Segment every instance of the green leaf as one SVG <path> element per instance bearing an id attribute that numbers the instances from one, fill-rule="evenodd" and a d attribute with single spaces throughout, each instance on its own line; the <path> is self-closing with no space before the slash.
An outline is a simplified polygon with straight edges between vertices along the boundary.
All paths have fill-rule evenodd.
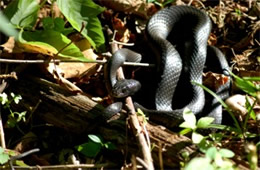
<path id="1" fill-rule="evenodd" d="M 0 155 L 0 164 L 2 164 L 2 165 L 8 162 L 9 158 L 9 155 L 4 153 L 3 153 L 1 154 Z"/>
<path id="2" fill-rule="evenodd" d="M 60 32 L 64 31 L 65 27 L 65 22 L 62 18 L 58 18 L 58 17 L 54 19 L 54 30 Z"/>
<path id="3" fill-rule="evenodd" d="M 179 127 L 193 130 L 194 128 L 194 126 L 191 126 L 190 123 L 185 121 L 186 122 L 181 123 L 179 126 Z M 188 131 L 188 130 L 187 129 L 187 131 Z"/>
<path id="4" fill-rule="evenodd" d="M 235 82 L 236 86 L 245 92 L 255 97 L 256 97 L 256 92 L 258 91 L 256 87 L 252 82 L 239 77 L 232 73 L 230 74 L 235 78 Z"/>
<path id="5" fill-rule="evenodd" d="M 214 160 L 216 156 L 218 151 L 217 151 L 216 147 L 210 147 L 206 152 L 206 157 L 211 158 L 209 159 Z"/>
<path id="6" fill-rule="evenodd" d="M 1 146 L 0 149 L 0 154 L 4 153 L 4 150 Z"/>
<path id="7" fill-rule="evenodd" d="M 87 26 L 86 24 L 86 28 L 88 32 L 88 36 L 91 37 L 91 38 L 95 43 L 98 49 L 101 49 L 99 50 L 104 51 L 105 49 L 105 39 L 103 33 L 101 24 L 98 18 L 96 17 L 90 17 Z"/>
<path id="8" fill-rule="evenodd" d="M 12 112 L 18 116 L 16 119 L 16 122 L 20 122 L 22 119 L 25 123 L 26 119 L 25 117 L 27 112 L 28 111 L 24 111 L 20 113 L 18 112 Z"/>
<path id="9" fill-rule="evenodd" d="M 102 147 L 100 143 L 92 142 L 94 141 L 89 141 L 89 142 L 76 146 L 77 151 L 78 151 L 84 155 L 88 157 L 92 158 L 96 157 L 99 152 L 100 152 Z"/>
<path id="10" fill-rule="evenodd" d="M 185 166 L 184 170 L 192 170 L 196 169 L 201 170 L 214 170 L 214 168 L 211 164 L 210 159 L 206 158 L 198 157 L 194 158 L 186 165 L 188 166 Z"/>
<path id="11" fill-rule="evenodd" d="M 73 29 L 72 27 L 68 28 L 65 28 L 65 22 L 62 18 L 56 17 L 58 18 L 47 17 L 45 18 L 43 18 L 42 23 L 43 21 L 43 26 L 44 30 L 53 30 L 61 33 L 65 35 L 66 35 L 74 30 Z"/>
<path id="12" fill-rule="evenodd" d="M 8 6 L 4 11 L 4 13 L 8 18 L 12 24 L 19 28 L 32 28 L 35 23 L 37 19 L 37 14 L 40 7 L 37 1 L 33 0 L 16 0 L 11 3 Z"/>
<path id="13" fill-rule="evenodd" d="M 250 117 L 254 120 L 256 120 L 256 114 L 253 109 L 254 107 L 254 103 L 252 106 L 249 101 L 248 96 L 246 96 L 246 101 L 245 105 L 249 114 Z M 246 120 L 248 120 L 247 118 Z"/>
<path id="14" fill-rule="evenodd" d="M 0 93 L 0 101 L 2 105 L 6 105 L 4 104 L 8 103 L 8 97 L 6 93 Z"/>
<path id="15" fill-rule="evenodd" d="M 104 144 L 103 143 L 102 141 L 101 138 L 96 135 L 88 135 L 88 138 L 92 141 L 96 143 Z"/>
<path id="16" fill-rule="evenodd" d="M 181 130 L 179 133 L 180 135 L 184 135 L 192 131 L 192 129 L 188 128 L 187 129 L 185 125 L 185 122 L 183 122 L 179 127 L 185 128 L 186 129 Z"/>
<path id="17" fill-rule="evenodd" d="M 220 153 L 222 157 L 229 158 L 230 158 L 234 157 L 235 153 L 234 155 L 234 151 L 233 153 L 232 151 L 228 149 L 223 148 L 219 150 L 219 154 Z"/>
<path id="18" fill-rule="evenodd" d="M 202 153 L 206 153 L 209 148 L 212 147 L 213 144 L 214 143 L 208 140 L 207 139 L 206 141 L 207 137 L 204 137 L 199 144 L 197 144 L 199 148 L 199 149 Z"/>
<path id="19" fill-rule="evenodd" d="M 12 96 L 15 103 L 18 104 L 21 99 L 22 99 L 21 95 L 14 95 L 16 96 Z M 12 92 L 11 95 L 13 94 Z"/>
<path id="20" fill-rule="evenodd" d="M 197 128 L 208 128 L 208 127 L 214 120 L 214 118 L 210 117 L 203 117 L 199 119 L 197 123 Z"/>
<path id="21" fill-rule="evenodd" d="M 192 113 L 190 109 L 186 108 L 185 108 L 183 112 L 183 117 L 186 123 L 185 124 L 186 126 L 190 126 L 189 127 L 185 127 L 188 128 L 195 129 L 196 127 L 196 118 L 194 114 Z"/>
<path id="22" fill-rule="evenodd" d="M 74 1 L 68 0 L 57 0 L 57 3 L 59 8 L 63 14 L 72 26 L 72 27 L 78 31 L 80 31 L 82 27 L 82 23 L 85 23 L 86 27 L 82 30 L 82 34 L 87 38 L 91 45 L 95 48 L 101 45 L 105 42 L 103 33 L 101 28 L 102 28 L 100 23 L 98 19 L 97 20 L 97 15 L 104 11 L 104 8 L 96 4 L 91 0 L 72 0 Z"/>
<path id="23" fill-rule="evenodd" d="M 51 17 L 46 17 L 42 19 L 42 22 L 44 30 L 53 30 L 54 28 L 54 19 Z"/>
<path id="24" fill-rule="evenodd" d="M 193 132 L 192 135 L 192 140 L 194 144 L 199 144 L 204 138 L 205 137 L 200 134 L 196 132 Z"/>
<path id="25" fill-rule="evenodd" d="M 52 30 L 41 30 L 43 31 L 28 32 L 26 31 L 22 32 L 20 41 L 26 48 L 27 46 L 27 50 L 34 52 L 41 53 L 48 55 L 52 55 L 56 54 L 59 50 L 63 49 L 62 51 L 60 52 L 59 56 L 64 57 L 77 59 L 81 61 L 89 61 L 84 56 L 78 47 L 74 44 L 73 43 L 64 49 L 65 46 L 71 42 L 71 40 L 67 38 L 67 37 L 60 33 Z"/>
<path id="26" fill-rule="evenodd" d="M 192 84 L 194 84 L 202 88 L 210 94 L 216 99 L 217 99 L 218 103 L 219 101 L 223 107 L 227 110 L 229 114 L 232 118 L 234 122 L 237 129 L 236 132 L 240 133 L 241 135 L 242 131 L 242 130 L 239 123 L 238 122 L 231 110 L 227 105 L 218 95 L 208 88 L 204 86 L 203 85 L 196 82 L 192 81 Z"/>
<path id="27" fill-rule="evenodd" d="M 6 17 L 2 12 L 1 10 L 0 13 L 0 20 L 1 22 L 0 27 L 0 31 L 4 33 L 4 34 L 8 36 L 13 36 L 16 40 L 18 37 L 18 33 L 16 29 L 14 29 L 14 28 L 10 23 Z"/>

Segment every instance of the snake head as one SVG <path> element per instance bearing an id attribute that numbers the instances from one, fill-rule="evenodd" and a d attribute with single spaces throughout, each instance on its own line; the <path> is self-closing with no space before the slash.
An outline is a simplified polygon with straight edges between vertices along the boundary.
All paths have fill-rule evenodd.
<path id="1" fill-rule="evenodd" d="M 121 80 L 118 80 L 114 86 L 112 88 L 112 93 L 111 93 L 113 97 L 119 98 L 123 98 L 134 94 L 141 88 L 141 86 L 140 82 L 132 79 L 125 79 Z"/>

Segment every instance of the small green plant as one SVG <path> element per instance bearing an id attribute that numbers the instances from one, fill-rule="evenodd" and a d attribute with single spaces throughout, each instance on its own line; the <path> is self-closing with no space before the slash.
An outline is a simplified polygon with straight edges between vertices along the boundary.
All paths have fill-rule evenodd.
<path id="1" fill-rule="evenodd" d="M 256 84 L 255 84 L 251 81 L 260 81 L 260 77 L 247 77 L 241 78 L 237 76 L 230 72 L 230 76 L 231 75 L 234 77 L 236 86 L 238 87 L 249 95 L 255 98 L 255 102 L 251 105 L 247 100 L 246 105 L 248 112 L 244 121 L 242 124 L 238 121 L 232 111 L 222 99 L 215 93 L 206 87 L 202 85 L 195 82 L 192 82 L 195 84 L 201 87 L 210 94 L 218 100 L 221 104 L 227 111 L 232 118 L 234 122 L 235 126 L 235 128 L 233 128 L 229 127 L 229 130 L 231 130 L 235 132 L 238 137 L 241 137 L 245 139 L 249 137 L 255 137 L 258 135 L 250 133 L 247 130 L 247 126 L 248 120 L 250 117 L 255 120 L 256 118 L 256 116 L 253 110 L 253 108 L 257 102 L 260 102 L 260 86 Z"/>
<path id="2" fill-rule="evenodd" d="M 116 148 L 114 144 L 110 142 L 105 142 L 105 144 L 100 136 L 90 134 L 89 136 L 88 134 L 88 139 L 89 139 L 87 143 L 84 143 L 75 147 L 77 150 L 78 151 L 84 155 L 91 158 L 95 158 L 100 152 L 102 148 L 108 149 L 110 150 L 114 150 Z"/>
<path id="3" fill-rule="evenodd" d="M 200 84 L 193 82 L 195 84 L 201 87 L 206 91 L 216 98 L 228 112 L 234 121 L 235 127 L 220 125 L 215 125 L 211 123 L 215 120 L 212 118 L 202 118 L 197 121 L 195 115 L 189 110 L 185 108 L 183 115 L 185 121 L 179 127 L 185 128 L 179 133 L 186 134 L 192 131 L 192 139 L 193 143 L 197 145 L 201 152 L 205 153 L 205 157 L 196 157 L 187 163 L 184 169 L 187 170 L 199 168 L 204 169 L 235 169 L 234 165 L 231 162 L 228 158 L 232 158 L 235 154 L 231 151 L 226 149 L 217 149 L 217 147 L 221 147 L 221 142 L 225 135 L 226 131 L 222 131 L 222 133 L 214 133 L 204 136 L 198 133 L 198 129 L 211 128 L 220 129 L 224 130 L 231 131 L 235 138 L 240 138 L 244 141 L 248 141 L 246 139 L 259 137 L 259 135 L 249 132 L 247 128 L 248 121 L 249 117 L 256 121 L 256 115 L 253 110 L 254 107 L 257 102 L 260 103 L 260 85 L 252 81 L 260 81 L 260 77 L 245 77 L 241 78 L 237 76 L 232 73 L 230 73 L 234 78 L 236 86 L 238 87 L 249 95 L 255 98 L 255 101 L 252 105 L 247 99 L 245 104 L 247 109 L 248 113 L 246 117 L 243 122 L 239 122 L 235 117 L 231 109 L 226 105 L 224 101 L 208 88 Z M 257 169 L 257 161 L 258 157 L 257 152 L 257 147 L 259 143 L 255 145 L 253 144 L 249 145 L 246 143 L 248 153 L 247 157 L 250 164 L 251 169 Z M 185 161 L 186 163 L 190 156 L 186 156 Z M 185 164 L 182 164 L 182 168 L 185 165 Z"/>
<path id="4" fill-rule="evenodd" d="M 144 113 L 141 109 L 138 108 L 137 110 L 137 114 L 138 116 L 142 116 L 143 118 L 144 123 L 148 123 L 147 122 L 149 119 Z"/>
<path id="5" fill-rule="evenodd" d="M 218 149 L 215 147 L 211 147 L 205 151 L 205 157 L 197 157 L 192 159 L 184 168 L 184 170 L 192 170 L 196 169 L 205 170 L 234 170 L 236 169 L 234 165 L 228 158 L 232 158 L 234 155 L 235 154 L 231 151 L 227 149 Z"/>
<path id="6" fill-rule="evenodd" d="M 10 158 L 8 154 L 4 152 L 4 150 L 1 146 L 0 149 L 0 164 L 2 164 L 2 165 L 8 162 L 9 158 Z"/>
<path id="7" fill-rule="evenodd" d="M 200 118 L 197 122 L 195 115 L 187 108 L 185 108 L 183 114 L 184 121 L 183 123 L 179 125 L 179 127 L 184 128 L 180 133 L 182 135 L 192 132 L 191 137 L 193 143 L 199 146 L 199 149 L 203 152 L 204 152 L 209 148 L 213 146 L 220 146 L 221 144 L 221 139 L 223 138 L 224 134 L 220 133 L 214 133 L 207 135 L 209 136 L 204 136 L 197 131 L 200 130 L 213 128 L 222 129 L 228 129 L 232 128 L 224 125 L 216 125 L 211 123 L 214 121 L 214 118 L 210 117 L 204 117 Z"/>
<path id="8" fill-rule="evenodd" d="M 242 14 L 241 10 L 236 8 L 235 11 L 235 12 L 238 16 L 242 16 Z"/>
<path id="9" fill-rule="evenodd" d="M 4 109 L 8 109 L 8 110 L 10 114 L 8 116 L 7 126 L 10 128 L 16 127 L 18 122 L 19 123 L 21 121 L 25 122 L 26 120 L 26 116 L 25 118 L 27 111 L 19 112 L 12 111 L 11 107 L 11 103 L 14 102 L 15 104 L 19 104 L 19 102 L 22 98 L 21 95 L 16 95 L 13 93 L 10 94 L 11 98 L 12 99 L 9 99 L 6 93 L 1 93 L 0 96 L 0 101 L 3 106 Z"/>

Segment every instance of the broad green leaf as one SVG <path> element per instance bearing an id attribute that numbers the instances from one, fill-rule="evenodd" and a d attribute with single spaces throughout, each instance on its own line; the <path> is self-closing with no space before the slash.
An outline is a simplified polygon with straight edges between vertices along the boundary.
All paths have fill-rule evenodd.
<path id="1" fill-rule="evenodd" d="M 53 30 L 61 33 L 65 35 L 69 34 L 69 33 L 73 32 L 73 28 L 72 27 L 66 28 L 65 27 L 65 22 L 62 18 L 56 17 L 58 18 L 46 17 L 45 19 L 44 17 L 42 21 L 44 30 Z"/>
<path id="2" fill-rule="evenodd" d="M 65 27 L 65 21 L 61 18 L 55 18 L 54 21 L 54 30 L 60 32 L 64 31 Z"/>
<path id="3" fill-rule="evenodd" d="M 20 40 L 22 44 L 26 51 L 32 52 L 41 53 L 48 55 L 52 55 L 56 54 L 59 50 L 63 49 L 62 51 L 60 52 L 59 56 L 63 57 L 67 57 L 77 59 L 81 61 L 89 61 L 84 56 L 78 47 L 74 44 L 73 43 L 64 49 L 65 46 L 71 42 L 71 40 L 67 38 L 67 37 L 60 33 L 52 30 L 41 30 L 43 31 L 27 32 L 25 31 L 21 33 Z"/>
<path id="4" fill-rule="evenodd" d="M 195 170 L 193 169 L 198 170 L 214 170 L 213 164 L 212 166 L 210 160 L 211 159 L 199 157 L 195 157 L 197 158 L 193 158 L 185 167 L 184 170 Z"/>
<path id="5" fill-rule="evenodd" d="M 102 141 L 101 138 L 96 135 L 88 135 L 88 138 L 92 141 L 96 143 L 104 144 L 103 143 Z"/>
<path id="6" fill-rule="evenodd" d="M 214 118 L 210 117 L 203 117 L 199 119 L 197 123 L 197 128 L 207 128 L 214 120 Z"/>
<path id="7" fill-rule="evenodd" d="M 99 153 L 102 147 L 100 143 L 96 143 L 96 142 L 89 141 L 89 142 L 82 144 L 78 146 L 76 146 L 76 148 L 79 152 L 88 157 L 93 158 Z"/>
<path id="8" fill-rule="evenodd" d="M 13 28 L 13 27 L 8 20 L 4 14 L 0 11 L 0 23 L 1 21 L 0 28 L 0 32 L 2 32 L 6 35 L 8 36 L 12 36 L 15 37 L 16 40 L 18 38 L 18 34 L 17 30 Z"/>
<path id="9" fill-rule="evenodd" d="M 8 162 L 9 158 L 9 155 L 4 153 L 3 153 L 1 154 L 0 155 L 0 164 L 2 164 L 2 165 Z"/>
<path id="10" fill-rule="evenodd" d="M 104 11 L 104 8 L 96 4 L 91 0 L 72 0 L 74 1 L 68 0 L 57 0 L 57 3 L 59 8 L 63 14 L 73 27 L 75 30 L 80 31 L 82 27 L 82 22 L 86 25 L 82 31 L 82 33 L 88 40 L 93 47 L 96 48 L 96 46 L 100 46 L 100 45 L 104 44 L 104 36 L 102 30 L 100 30 L 101 26 L 101 25 L 98 19 L 97 20 L 97 15 Z"/>
<path id="11" fill-rule="evenodd" d="M 192 140 L 194 144 L 199 144 L 204 138 L 205 137 L 200 134 L 196 132 L 193 132 L 192 135 Z"/>
<path id="12" fill-rule="evenodd" d="M 194 129 L 196 128 L 196 118 L 194 114 L 192 113 L 190 109 L 186 108 L 185 108 L 183 112 L 183 117 L 186 123 L 187 122 L 186 126 L 187 125 L 189 126 L 189 128 Z"/>
<path id="13" fill-rule="evenodd" d="M 95 43 L 98 49 L 103 50 L 105 50 L 105 39 L 103 33 L 101 24 L 98 18 L 96 17 L 90 17 L 89 20 L 88 25 L 87 23 L 86 28 L 88 32 L 88 36 L 91 37 L 91 38 Z"/>
<path id="14" fill-rule="evenodd" d="M 4 153 L 4 150 L 1 146 L 0 149 L 0 154 Z"/>
<path id="15" fill-rule="evenodd" d="M 229 158 L 230 158 L 234 157 L 235 153 L 234 155 L 234 151 L 233 153 L 232 151 L 228 149 L 223 148 L 219 150 L 219 154 L 220 153 L 222 157 Z"/>
<path id="16" fill-rule="evenodd" d="M 184 121 L 186 122 L 181 123 L 179 126 L 179 127 L 188 129 L 192 129 L 190 130 L 194 129 L 194 126 L 190 124 L 191 123 Z"/>
<path id="17" fill-rule="evenodd" d="M 206 152 L 206 157 L 211 158 L 209 159 L 214 160 L 218 151 L 217 151 L 216 147 L 210 147 Z"/>
<path id="18" fill-rule="evenodd" d="M 218 151 L 215 155 L 214 163 L 215 163 L 217 167 L 221 167 L 224 161 L 220 153 Z"/>
<path id="19" fill-rule="evenodd" d="M 4 11 L 4 13 L 8 18 L 12 24 L 19 28 L 25 28 L 27 27 L 32 28 L 36 21 L 37 17 L 38 10 L 41 8 L 36 0 L 14 0 L 13 2 L 8 5 L 8 6 Z"/>
<path id="20" fill-rule="evenodd" d="M 44 30 L 54 30 L 54 19 L 51 17 L 46 17 L 42 19 L 42 22 Z"/>

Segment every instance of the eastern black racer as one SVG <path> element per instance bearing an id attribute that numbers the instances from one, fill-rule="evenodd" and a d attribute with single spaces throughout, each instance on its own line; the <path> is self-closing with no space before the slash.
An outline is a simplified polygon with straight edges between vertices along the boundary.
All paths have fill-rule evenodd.
<path id="1" fill-rule="evenodd" d="M 188 107 L 194 114 L 199 115 L 204 111 L 205 101 L 205 95 L 203 89 L 196 85 L 191 84 L 193 95 L 189 102 L 182 108 L 172 110 L 172 99 L 179 79 L 182 74 L 186 74 L 188 84 L 192 81 L 202 84 L 202 75 L 207 55 L 207 51 L 217 58 L 221 69 L 228 69 L 228 65 L 226 60 L 222 53 L 215 47 L 207 46 L 207 42 L 211 29 L 211 22 L 208 16 L 203 12 L 191 6 L 171 6 L 161 10 L 151 17 L 147 25 L 147 31 L 148 35 L 157 47 L 161 49 L 161 58 L 159 59 L 158 68 L 161 76 L 158 85 L 155 96 L 155 110 L 150 110 L 145 108 L 140 105 L 136 104 L 136 107 L 139 107 L 159 122 L 168 127 L 172 127 L 177 125 L 183 121 L 182 115 L 185 107 Z M 136 91 L 140 88 L 140 84 L 133 82 L 133 80 L 116 80 L 116 71 L 122 64 L 125 61 L 139 62 L 142 59 L 140 55 L 127 49 L 119 49 L 113 56 L 108 63 L 105 70 L 106 74 L 105 76 L 108 80 L 108 91 L 115 97 L 125 97 L 134 93 L 128 89 L 133 89 Z M 211 105 L 214 107 L 211 112 L 207 114 L 215 118 L 215 123 L 221 123 L 222 119 L 222 110 L 220 104 L 215 100 L 213 100 Z M 229 82 L 219 88 L 217 91 L 218 94 L 223 93 L 221 97 L 225 99 L 228 95 Z M 123 96 L 122 92 L 129 92 Z M 185 88 L 183 92 L 185 96 Z M 112 106 L 115 107 L 116 103 Z"/>

